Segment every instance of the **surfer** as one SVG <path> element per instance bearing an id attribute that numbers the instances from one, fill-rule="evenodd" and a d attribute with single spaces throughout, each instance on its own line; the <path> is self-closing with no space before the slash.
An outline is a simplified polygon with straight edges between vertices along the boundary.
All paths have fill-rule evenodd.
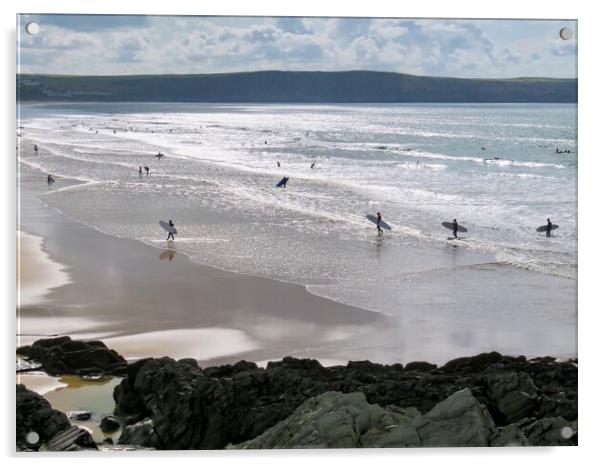
<path id="1" fill-rule="evenodd" d="M 170 241 L 170 236 L 173 241 L 175 238 L 172 232 L 173 231 L 169 231 L 167 239 L 167 241 Z M 168 220 L 170 221 L 168 222 L 170 227 L 173 228 L 175 227 L 174 222 L 173 224 L 172 220 Z"/>
<path id="2" fill-rule="evenodd" d="M 139 172 L 138 170 L 139 176 L 140 178 L 142 175 L 142 166 L 139 166 Z"/>
<path id="3" fill-rule="evenodd" d="M 37 144 L 34 144 L 34 151 L 37 155 L 38 151 L 38 147 Z"/>
<path id="4" fill-rule="evenodd" d="M 456 219 L 454 219 L 452 223 L 453 227 L 453 232 L 454 238 L 458 239 L 457 238 L 458 224 Z"/>
<path id="5" fill-rule="evenodd" d="M 382 235 L 383 233 L 383 231 L 381 227 L 382 216 L 380 212 L 377 212 L 377 221 L 376 226 L 378 235 Z"/>
<path id="6" fill-rule="evenodd" d="M 312 163 L 310 167 L 312 169 L 316 168 L 315 167 L 315 163 Z"/>
<path id="7" fill-rule="evenodd" d="M 277 166 L 279 169 L 281 165 L 279 161 L 277 161 Z"/>
<path id="8" fill-rule="evenodd" d="M 552 223 L 548 217 L 547 221 L 546 230 L 546 237 L 550 237 L 551 236 L 552 224 Z"/>
<path id="9" fill-rule="evenodd" d="M 54 182 L 55 182 L 55 181 L 51 174 L 48 174 L 47 179 L 48 184 L 50 184 Z"/>
<path id="10" fill-rule="evenodd" d="M 149 170 L 150 170 L 148 166 L 145 166 L 144 169 L 146 172 L 146 176 L 149 176 Z"/>

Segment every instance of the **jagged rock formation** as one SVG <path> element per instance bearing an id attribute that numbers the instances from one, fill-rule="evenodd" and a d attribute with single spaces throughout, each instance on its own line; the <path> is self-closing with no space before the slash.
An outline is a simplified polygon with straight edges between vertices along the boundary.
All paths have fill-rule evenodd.
<path id="1" fill-rule="evenodd" d="M 17 355 L 40 363 L 45 372 L 51 375 L 73 374 L 78 375 L 105 374 L 119 374 L 126 368 L 127 362 L 123 357 L 113 350 L 108 349 L 102 341 L 75 341 L 67 336 L 54 338 L 38 340 L 31 345 L 18 348 Z"/>

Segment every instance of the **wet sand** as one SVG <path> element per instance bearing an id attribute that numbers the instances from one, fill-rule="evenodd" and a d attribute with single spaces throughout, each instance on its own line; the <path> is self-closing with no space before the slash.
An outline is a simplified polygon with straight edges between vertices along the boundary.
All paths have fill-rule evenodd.
<path id="1" fill-rule="evenodd" d="M 45 237 L 44 248 L 50 257 L 61 259 L 73 281 L 49 292 L 45 303 L 21 306 L 19 315 L 21 335 L 16 343 L 21 346 L 47 336 L 69 335 L 73 338 L 103 339 L 127 358 L 134 359 L 149 355 L 166 355 L 174 357 L 196 357 L 206 365 L 236 362 L 241 359 L 254 360 L 279 359 L 287 355 L 319 357 L 320 349 L 387 329 L 388 317 L 335 302 L 307 292 L 304 287 L 265 279 L 224 272 L 191 262 L 187 257 L 169 252 L 167 248 L 154 248 L 135 241 L 111 237 L 69 219 L 35 199 L 33 193 L 22 189 L 21 228 Z"/>
<path id="2" fill-rule="evenodd" d="M 43 303 L 45 297 L 51 289 L 69 283 L 70 279 L 63 266 L 52 260 L 42 249 L 42 238 L 22 231 L 17 231 L 17 249 L 19 252 L 17 259 L 17 282 L 19 302 L 17 306 L 28 306 Z"/>
<path id="3" fill-rule="evenodd" d="M 339 303 L 309 292 L 302 286 L 222 271 L 191 261 L 171 246 L 152 247 L 137 241 L 113 237 L 71 220 L 40 202 L 35 196 L 45 189 L 41 174 L 21 180 L 21 229 L 44 238 L 43 249 L 50 258 L 64 266 L 72 282 L 51 290 L 43 303 L 21 306 L 19 346 L 46 336 L 69 335 L 74 338 L 101 339 L 129 359 L 151 356 L 195 357 L 203 366 L 236 362 L 241 359 L 263 362 L 288 356 L 316 358 L 329 365 L 367 359 L 383 363 L 404 363 L 422 359 L 440 364 L 456 357 L 494 350 L 511 355 L 572 357 L 576 355 L 576 314 L 573 300 L 574 281 L 518 269 L 503 263 L 478 264 L 455 268 L 452 274 L 446 269 L 399 276 L 399 314 L 390 316 Z M 349 288 L 350 295 L 358 291 Z"/>

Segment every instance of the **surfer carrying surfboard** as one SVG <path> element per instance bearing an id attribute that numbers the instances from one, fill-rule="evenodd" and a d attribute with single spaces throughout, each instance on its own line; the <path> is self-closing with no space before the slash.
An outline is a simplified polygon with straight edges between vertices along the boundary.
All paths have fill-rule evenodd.
<path id="1" fill-rule="evenodd" d="M 546 232 L 546 236 L 549 237 L 551 236 L 552 225 L 552 221 L 551 223 L 550 218 L 547 219 Z"/>
<path id="2" fill-rule="evenodd" d="M 452 223 L 453 227 L 453 232 L 454 238 L 458 239 L 457 238 L 458 224 L 456 219 L 454 219 Z"/>
<path id="3" fill-rule="evenodd" d="M 381 227 L 382 217 L 381 213 L 379 212 L 377 212 L 377 222 L 376 224 L 378 235 L 382 235 L 383 233 L 383 231 Z"/>
<path id="4" fill-rule="evenodd" d="M 174 231 L 169 231 L 168 234 L 167 241 L 171 240 L 169 239 L 175 240 L 175 238 L 173 232 Z M 175 226 L 171 219 L 168 222 L 170 227 L 173 228 L 175 228 Z"/>

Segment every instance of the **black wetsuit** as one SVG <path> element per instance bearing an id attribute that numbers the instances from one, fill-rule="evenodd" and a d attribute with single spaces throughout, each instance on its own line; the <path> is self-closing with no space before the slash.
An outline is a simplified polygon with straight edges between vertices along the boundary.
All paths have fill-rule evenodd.
<path id="1" fill-rule="evenodd" d="M 168 234 L 167 241 L 171 240 L 170 239 L 170 237 L 173 241 L 175 238 L 172 232 L 169 232 Z M 171 220 L 169 222 L 170 227 L 174 228 L 173 227 L 175 226 Z"/>
<path id="2" fill-rule="evenodd" d="M 378 214 L 377 215 L 377 222 L 376 227 L 377 225 L 377 231 L 379 235 L 383 233 L 381 226 L 382 217 L 380 213 Z"/>
<path id="3" fill-rule="evenodd" d="M 453 234 L 456 239 L 457 237 L 458 225 L 456 221 L 454 221 L 453 224 Z"/>
<path id="4" fill-rule="evenodd" d="M 550 220 L 548 220 L 546 227 L 546 236 L 549 237 L 551 236 L 552 226 L 552 224 Z"/>

